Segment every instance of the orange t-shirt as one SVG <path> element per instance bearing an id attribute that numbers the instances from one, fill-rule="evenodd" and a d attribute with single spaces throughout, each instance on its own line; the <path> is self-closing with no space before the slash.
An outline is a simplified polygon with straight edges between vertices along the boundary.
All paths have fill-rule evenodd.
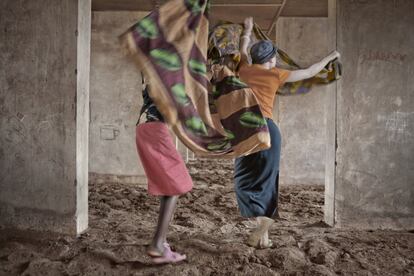
<path id="1" fill-rule="evenodd" d="M 239 76 L 243 82 L 244 82 L 251 88 L 259 103 L 259 105 L 264 116 L 264 117 L 271 118 L 273 117 L 273 108 L 275 96 L 277 91 L 286 81 L 290 74 L 290 71 L 278 68 L 266 69 L 262 65 L 256 64 L 251 65 L 246 63 L 241 63 L 239 69 Z"/>

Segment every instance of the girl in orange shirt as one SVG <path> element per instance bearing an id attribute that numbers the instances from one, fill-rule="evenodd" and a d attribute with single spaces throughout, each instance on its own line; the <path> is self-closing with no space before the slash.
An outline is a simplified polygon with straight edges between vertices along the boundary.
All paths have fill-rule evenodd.
<path id="1" fill-rule="evenodd" d="M 240 77 L 253 91 L 258 101 L 262 112 L 267 122 L 271 139 L 271 145 L 269 149 L 236 159 L 234 177 L 236 194 L 241 216 L 257 218 L 257 227 L 248 240 L 248 244 L 254 247 L 261 248 L 271 247 L 272 243 L 268 238 L 268 230 L 273 222 L 273 217 L 277 217 L 278 189 L 279 170 L 281 143 L 281 135 L 279 129 L 272 119 L 273 104 L 277 90 L 286 82 L 294 82 L 310 78 L 316 75 L 331 61 L 340 57 L 339 53 L 335 51 L 320 61 L 306 69 L 291 71 L 281 69 L 276 67 L 276 58 L 277 48 L 269 41 L 260 41 L 252 46 L 250 52 L 252 64 L 250 64 L 247 50 L 253 26 L 253 18 L 246 18 L 244 23 L 245 27 L 241 40 L 240 50 L 241 54 L 241 61 L 238 72 Z"/>

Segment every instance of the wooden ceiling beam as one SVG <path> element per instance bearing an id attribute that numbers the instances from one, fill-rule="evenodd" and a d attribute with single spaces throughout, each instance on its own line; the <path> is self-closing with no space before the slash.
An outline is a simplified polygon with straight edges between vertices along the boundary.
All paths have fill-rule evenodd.
<path id="1" fill-rule="evenodd" d="M 232 5 L 247 5 L 245 4 L 251 5 L 255 5 L 259 4 L 266 5 L 274 5 L 281 4 L 282 2 L 282 0 L 211 0 L 211 5 L 234 4 Z"/>
<path id="2" fill-rule="evenodd" d="M 328 0 L 287 0 L 284 8 L 279 17 L 327 17 L 328 9 Z M 159 4 L 166 2 L 168 0 L 92 0 L 92 11 L 151 11 Z M 237 8 L 244 8 L 242 16 L 245 17 L 250 16 L 251 13 L 254 13 L 254 7 L 279 7 L 283 2 L 283 0 L 212 0 L 212 6 L 218 8 L 222 7 Z"/>
<path id="3" fill-rule="evenodd" d="M 282 5 L 283 4 L 253 4 L 245 3 L 247 4 L 240 3 L 238 4 L 211 4 L 212 7 L 278 7 Z"/>
<path id="4" fill-rule="evenodd" d="M 283 17 L 328 17 L 328 0 L 288 0 L 280 16 Z"/>
<path id="5" fill-rule="evenodd" d="M 286 4 L 286 0 L 283 0 L 283 1 L 275 15 L 271 23 L 271 24 L 268 29 L 267 33 L 268 37 L 276 24 L 277 22 L 277 21 L 281 14 Z"/>

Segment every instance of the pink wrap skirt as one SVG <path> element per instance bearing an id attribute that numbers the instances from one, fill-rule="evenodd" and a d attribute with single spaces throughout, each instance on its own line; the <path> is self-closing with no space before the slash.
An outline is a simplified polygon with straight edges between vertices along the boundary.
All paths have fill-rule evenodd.
<path id="1" fill-rule="evenodd" d="M 181 156 L 177 151 L 166 124 L 162 122 L 150 122 L 141 124 L 136 127 L 136 143 L 139 156 L 147 177 L 148 183 L 148 193 L 157 196 L 169 196 L 180 195 L 190 191 L 193 185 L 192 181 L 185 164 Z"/>

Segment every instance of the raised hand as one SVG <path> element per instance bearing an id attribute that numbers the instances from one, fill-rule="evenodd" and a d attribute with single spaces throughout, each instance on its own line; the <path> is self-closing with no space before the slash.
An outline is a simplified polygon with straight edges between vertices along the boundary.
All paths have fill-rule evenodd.
<path id="1" fill-rule="evenodd" d="M 253 17 L 248 17 L 244 20 L 244 24 L 245 32 L 251 32 L 253 28 Z"/>
<path id="2" fill-rule="evenodd" d="M 330 59 L 328 60 L 333 60 L 338 58 L 339 59 L 341 55 L 340 54 L 339 52 L 335 50 L 334 52 L 333 50 L 333 52 L 329 54 L 328 58 Z"/>

